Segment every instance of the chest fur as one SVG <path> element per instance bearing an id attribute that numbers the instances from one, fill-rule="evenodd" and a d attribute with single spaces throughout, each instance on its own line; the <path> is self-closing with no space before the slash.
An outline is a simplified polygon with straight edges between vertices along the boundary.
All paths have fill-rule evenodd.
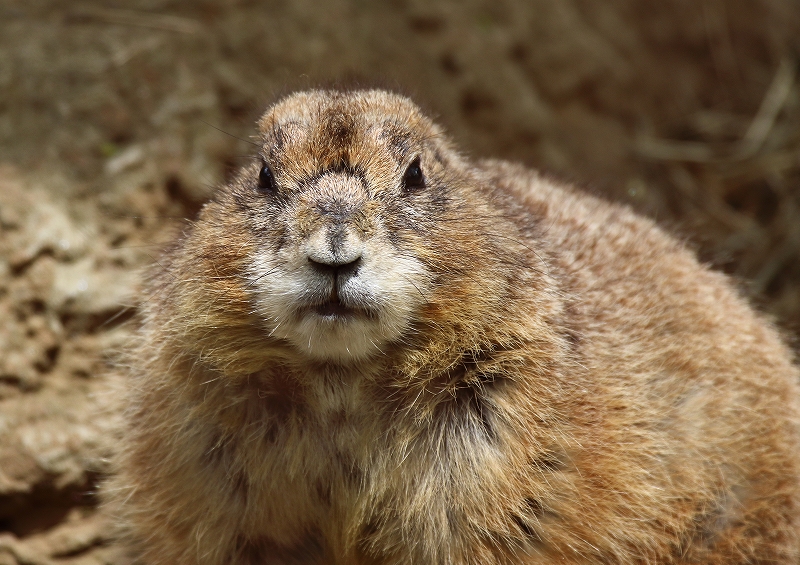
<path id="1" fill-rule="evenodd" d="M 204 398 L 206 404 L 211 400 L 226 407 L 215 412 L 217 427 L 207 429 L 203 443 L 209 446 L 199 462 L 215 482 L 227 485 L 231 502 L 238 507 L 244 529 L 253 535 L 269 531 L 277 543 L 295 543 L 299 534 L 329 520 L 343 504 L 358 497 L 364 486 L 365 472 L 377 442 L 376 416 L 369 407 L 366 386 L 358 379 L 345 379 L 323 374 L 305 380 L 303 386 L 293 375 L 280 374 L 249 382 L 239 390 L 229 389 L 225 400 Z"/>
<path id="2" fill-rule="evenodd" d="M 323 374 L 304 376 L 303 382 L 290 375 L 271 376 L 235 392 L 228 390 L 227 409 L 218 411 L 219 430 L 203 440 L 209 446 L 201 464 L 214 482 L 226 484 L 244 535 L 253 538 L 268 534 L 272 541 L 287 548 L 304 542 L 309 532 L 315 532 L 323 545 L 346 537 L 373 522 L 400 520 L 393 528 L 426 530 L 425 536 L 446 527 L 459 513 L 459 496 L 445 490 L 471 483 L 486 485 L 493 480 L 480 474 L 497 467 L 499 452 L 492 414 L 490 406 L 475 406 L 475 399 L 447 396 L 449 404 L 421 419 L 396 405 L 366 377 Z"/>

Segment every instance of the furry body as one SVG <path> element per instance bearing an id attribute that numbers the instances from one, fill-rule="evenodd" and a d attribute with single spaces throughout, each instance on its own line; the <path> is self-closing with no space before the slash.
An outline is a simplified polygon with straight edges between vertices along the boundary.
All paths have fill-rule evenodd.
<path id="1" fill-rule="evenodd" d="M 369 564 L 798 563 L 798 503 L 800 463 L 797 370 L 774 329 L 751 310 L 723 277 L 699 265 L 692 254 L 645 218 L 553 183 L 519 166 L 493 161 L 470 163 L 455 151 L 439 129 L 405 98 L 379 91 L 344 93 L 313 91 L 290 96 L 260 119 L 260 156 L 206 206 L 191 230 L 170 249 L 152 280 L 128 392 L 128 431 L 109 492 L 136 561 L 154 565 L 293 563 Z"/>

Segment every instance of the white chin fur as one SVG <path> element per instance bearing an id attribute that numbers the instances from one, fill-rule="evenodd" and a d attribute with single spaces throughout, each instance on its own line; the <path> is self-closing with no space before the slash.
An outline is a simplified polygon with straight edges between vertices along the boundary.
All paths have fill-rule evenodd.
<path id="1" fill-rule="evenodd" d="M 398 339 L 407 328 L 414 313 L 425 301 L 424 296 L 430 286 L 430 277 L 423 265 L 414 259 L 391 255 L 387 257 L 366 250 L 357 276 L 347 281 L 340 290 L 340 296 L 349 303 L 357 302 L 371 311 L 371 316 L 361 313 L 349 316 L 323 316 L 307 308 L 310 300 L 320 286 L 319 275 L 312 270 L 303 254 L 287 252 L 272 253 L 262 252 L 257 255 L 250 272 L 251 288 L 255 289 L 257 310 L 263 319 L 270 336 L 287 340 L 301 353 L 316 360 L 342 362 L 364 358 L 381 352 L 387 344 Z"/>

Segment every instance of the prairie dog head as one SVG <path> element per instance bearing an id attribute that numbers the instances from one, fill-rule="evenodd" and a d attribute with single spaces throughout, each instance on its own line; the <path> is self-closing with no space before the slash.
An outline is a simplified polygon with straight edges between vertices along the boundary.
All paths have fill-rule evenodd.
<path id="1" fill-rule="evenodd" d="M 443 311 L 445 303 L 463 304 L 492 291 L 491 277 L 484 277 L 475 285 L 475 271 L 488 267 L 481 254 L 492 253 L 481 232 L 482 218 L 487 214 L 467 165 L 448 145 L 440 130 L 406 98 L 382 91 L 339 92 L 311 91 L 294 94 L 272 107 L 259 121 L 260 149 L 252 165 L 245 167 L 219 201 L 228 203 L 224 213 L 242 216 L 233 229 L 246 230 L 247 260 L 241 269 L 254 314 L 262 320 L 265 334 L 289 343 L 302 355 L 321 361 L 349 362 L 382 352 L 390 342 L 402 341 L 414 323 L 438 324 L 434 318 Z"/>

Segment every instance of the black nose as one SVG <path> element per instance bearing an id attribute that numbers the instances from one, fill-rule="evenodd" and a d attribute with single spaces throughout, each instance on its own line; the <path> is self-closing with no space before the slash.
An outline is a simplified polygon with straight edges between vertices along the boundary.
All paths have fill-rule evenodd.
<path id="1" fill-rule="evenodd" d="M 355 273 L 361 261 L 364 248 L 364 243 L 356 232 L 348 226 L 335 224 L 318 230 L 309 237 L 305 251 L 308 261 L 318 272 L 333 273 Z"/>
<path id="2" fill-rule="evenodd" d="M 317 258 L 313 259 L 309 256 L 308 261 L 315 270 L 321 273 L 333 275 L 335 277 L 340 274 L 356 275 L 360 266 L 362 260 L 360 256 L 352 260 L 343 260 L 332 256 L 328 258 Z"/>

